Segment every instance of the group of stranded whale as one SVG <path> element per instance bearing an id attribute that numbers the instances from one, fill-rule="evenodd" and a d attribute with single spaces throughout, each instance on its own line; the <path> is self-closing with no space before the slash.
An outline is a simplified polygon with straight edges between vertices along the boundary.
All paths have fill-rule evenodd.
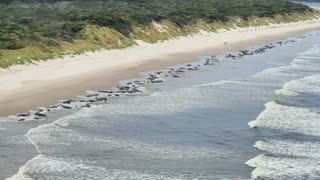
<path id="1" fill-rule="evenodd" d="M 212 66 L 221 61 L 217 56 L 207 56 L 201 63 L 195 64 L 188 64 L 180 66 L 181 67 L 171 68 L 164 70 L 155 71 L 149 74 L 145 79 L 129 81 L 124 84 L 119 85 L 111 90 L 97 90 L 87 91 L 85 95 L 79 97 L 75 100 L 64 100 L 55 105 L 46 107 L 42 107 L 35 111 L 30 111 L 26 113 L 17 114 L 9 117 L 15 119 L 19 121 L 44 120 L 48 118 L 48 114 L 53 111 L 64 109 L 77 109 L 88 108 L 94 105 L 102 104 L 107 103 L 108 99 L 129 95 L 134 95 L 143 93 L 144 88 L 146 84 L 163 84 L 166 78 L 178 78 L 184 73 L 188 71 L 195 71 L 200 70 L 201 66 Z M 241 50 L 235 53 L 227 53 L 224 57 L 227 59 L 239 59 L 245 56 L 250 56 L 265 53 L 265 52 L 278 46 L 296 42 L 293 38 L 288 40 L 280 41 L 263 46 L 250 48 L 252 49 Z M 299 36 L 296 38 L 305 38 L 305 36 Z"/>

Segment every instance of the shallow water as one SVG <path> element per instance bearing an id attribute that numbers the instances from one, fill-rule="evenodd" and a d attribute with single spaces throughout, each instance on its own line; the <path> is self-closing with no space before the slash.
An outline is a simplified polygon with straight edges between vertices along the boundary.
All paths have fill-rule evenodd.
<path id="1" fill-rule="evenodd" d="M 176 79 L 169 79 L 163 84 L 147 86 L 145 94 L 110 101 L 106 104 L 84 109 L 66 117 L 66 112 L 61 111 L 54 113 L 48 121 L 31 121 L 21 123 L 0 119 L 0 179 L 11 177 L 11 179 L 167 179 L 247 179 L 259 177 L 269 179 L 319 179 L 318 153 L 320 128 L 317 122 L 319 118 L 320 66 L 320 48 L 317 44 L 320 39 L 316 32 L 306 38 L 298 38 L 296 43 L 288 44 L 273 49 L 264 54 L 245 57 L 238 60 L 227 60 L 221 57 L 222 61 L 214 66 L 202 67 L 200 71 L 189 72 Z"/>

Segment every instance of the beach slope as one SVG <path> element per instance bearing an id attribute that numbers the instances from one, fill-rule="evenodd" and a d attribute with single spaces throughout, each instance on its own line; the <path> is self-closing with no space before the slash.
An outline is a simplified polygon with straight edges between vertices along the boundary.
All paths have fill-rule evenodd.
<path id="1" fill-rule="evenodd" d="M 211 55 L 220 54 L 229 51 L 234 51 L 242 49 L 249 46 L 265 44 L 278 40 L 302 34 L 309 31 L 320 29 L 320 19 L 309 20 L 310 21 L 281 24 L 275 24 L 267 26 L 240 28 L 229 30 L 222 30 L 216 33 L 211 33 L 203 32 L 185 37 L 178 38 L 152 44 L 147 43 L 140 41 L 136 41 L 137 45 L 123 49 L 105 50 L 90 52 L 80 55 L 66 56 L 60 59 L 50 60 L 28 65 L 16 65 L 9 68 L 0 70 L 0 116 L 6 116 L 20 112 L 24 112 L 37 107 L 46 106 L 54 104 L 59 100 L 71 98 L 84 92 L 89 89 L 105 89 L 116 85 L 119 80 L 137 77 L 139 73 L 147 70 L 163 68 L 172 65 L 194 61 L 201 55 Z"/>

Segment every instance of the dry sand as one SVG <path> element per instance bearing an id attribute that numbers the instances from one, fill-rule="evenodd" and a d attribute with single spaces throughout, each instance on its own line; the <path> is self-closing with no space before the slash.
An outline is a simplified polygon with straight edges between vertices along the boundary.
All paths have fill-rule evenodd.
<path id="1" fill-rule="evenodd" d="M 89 89 L 106 89 L 116 85 L 119 80 L 137 77 L 139 73 L 144 71 L 163 68 L 172 65 L 194 61 L 201 55 L 211 55 L 220 54 L 224 52 L 239 50 L 249 46 L 265 44 L 276 40 L 283 39 L 310 31 L 320 29 L 320 19 L 310 21 L 294 23 L 237 29 L 215 33 L 203 33 L 153 44 L 149 44 L 138 41 L 138 45 L 124 49 L 110 50 L 105 50 L 97 52 L 91 52 L 73 57 L 69 56 L 62 59 L 57 59 L 39 63 L 34 65 L 14 66 L 8 69 L 0 69 L 0 117 L 27 111 L 39 107 L 51 105 L 62 99 L 68 99 L 83 93 Z"/>

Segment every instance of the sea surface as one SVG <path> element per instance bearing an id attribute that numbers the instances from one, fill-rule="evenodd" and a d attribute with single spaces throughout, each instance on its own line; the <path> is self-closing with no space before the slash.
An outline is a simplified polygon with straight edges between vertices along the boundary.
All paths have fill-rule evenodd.
<path id="1" fill-rule="evenodd" d="M 305 2 L 293 1 L 291 2 L 300 3 L 306 5 L 312 8 L 319 9 L 320 9 L 320 3 L 318 2 Z"/>
<path id="2" fill-rule="evenodd" d="M 139 180 L 201 179 L 205 180 L 226 179 L 249 179 L 254 178 L 284 180 L 295 179 L 320 179 L 320 43 L 320 32 L 312 32 L 303 37 L 293 38 L 296 42 L 276 47 L 264 53 L 233 60 L 222 55 L 217 57 L 222 61 L 212 66 L 202 66 L 199 71 L 190 71 L 182 74 L 180 78 L 167 78 L 163 84 L 148 84 L 141 95 L 123 97 L 111 100 L 104 104 L 72 112 L 62 110 L 50 114 L 49 120 L 19 122 L 0 117 L 0 179 L 42 179 Z M 201 62 L 204 57 L 199 57 L 195 64 Z"/>

